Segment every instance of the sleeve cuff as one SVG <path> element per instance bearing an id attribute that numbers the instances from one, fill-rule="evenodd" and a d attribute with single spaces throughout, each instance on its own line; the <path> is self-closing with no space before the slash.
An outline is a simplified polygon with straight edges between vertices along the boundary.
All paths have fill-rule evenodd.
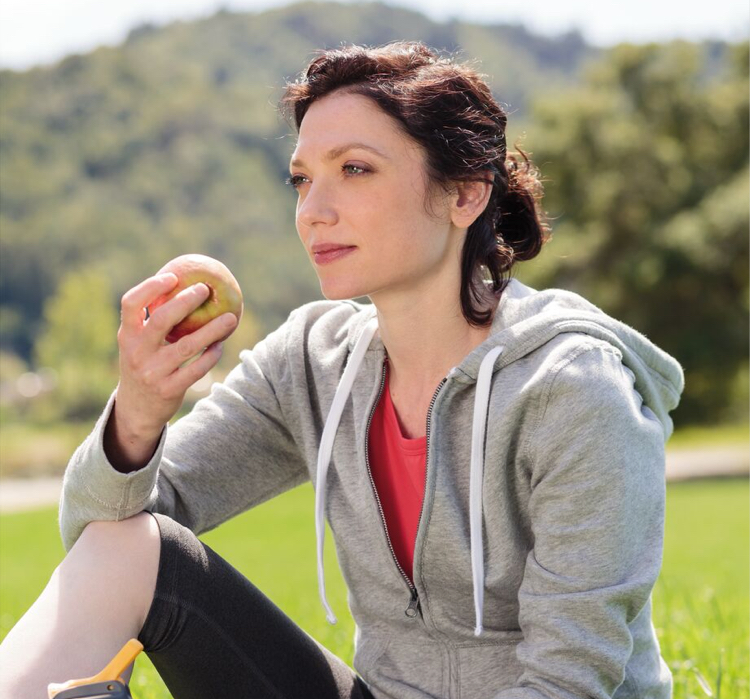
<path id="1" fill-rule="evenodd" d="M 142 510 L 152 492 L 157 480 L 158 470 L 162 457 L 169 425 L 165 425 L 154 453 L 146 465 L 135 471 L 124 473 L 117 470 L 110 461 L 104 449 L 104 436 L 106 425 L 113 411 L 116 395 L 116 389 L 111 395 L 94 429 L 91 442 L 91 451 L 86 460 L 93 464 L 91 479 L 87 487 L 95 498 L 101 496 L 101 501 L 118 510 L 125 517 Z M 113 501 L 107 502 L 115 494 L 117 495 Z"/>

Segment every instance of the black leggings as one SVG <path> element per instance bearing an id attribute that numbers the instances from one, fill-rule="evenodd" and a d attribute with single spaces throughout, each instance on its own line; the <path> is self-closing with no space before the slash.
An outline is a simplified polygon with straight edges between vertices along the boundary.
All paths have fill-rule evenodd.
<path id="1" fill-rule="evenodd" d="M 161 532 L 161 552 L 154 600 L 138 639 L 175 699 L 268 699 L 374 699 L 364 681 L 348 665 L 317 642 L 299 627 L 248 580 L 185 527 L 165 515 L 153 514 Z"/>

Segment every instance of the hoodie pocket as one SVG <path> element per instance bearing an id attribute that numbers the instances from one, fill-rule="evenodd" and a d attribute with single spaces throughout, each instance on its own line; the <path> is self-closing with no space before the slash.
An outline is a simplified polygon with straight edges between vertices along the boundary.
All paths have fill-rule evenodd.
<path id="1" fill-rule="evenodd" d="M 458 662 L 458 690 L 457 699 L 492 699 L 500 691 L 514 686 L 524 670 L 516 655 L 516 649 L 522 637 L 497 644 L 475 645 L 460 647 L 456 650 Z"/>
<path id="2" fill-rule="evenodd" d="M 403 699 L 413 699 L 442 698 L 447 695 L 445 688 L 448 677 L 448 670 L 446 652 L 443 646 L 425 641 L 411 639 L 405 640 L 392 635 L 384 644 L 365 644 L 360 658 L 356 653 L 354 662 L 355 668 L 370 686 L 376 688 L 385 696 Z M 357 665 L 361 658 L 364 664 L 363 671 Z"/>
<path id="3" fill-rule="evenodd" d="M 362 637 L 359 642 L 355 651 L 353 659 L 353 663 L 354 668 L 363 679 L 370 682 L 370 674 L 374 665 L 382 655 L 388 643 L 387 639 L 377 638 Z"/>

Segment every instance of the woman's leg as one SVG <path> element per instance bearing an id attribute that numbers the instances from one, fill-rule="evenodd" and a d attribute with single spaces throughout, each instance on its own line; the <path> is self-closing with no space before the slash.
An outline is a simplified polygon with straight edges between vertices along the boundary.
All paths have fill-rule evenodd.
<path id="1" fill-rule="evenodd" d="M 301 629 L 240 573 L 194 535 L 191 531 L 165 516 L 156 514 L 161 533 L 161 556 L 153 604 L 138 638 L 175 699 L 204 699 L 211 697 L 297 699 L 372 699 L 365 683 L 343 662 Z"/>
<path id="2" fill-rule="evenodd" d="M 92 522 L 86 527 L 78 540 L 54 572 L 41 595 L 11 630 L 0 646 L 0 698 L 47 699 L 47 683 L 93 676 L 106 665 L 127 640 L 139 634 L 153 599 L 160 555 L 160 533 L 155 519 L 145 512 L 120 522 Z"/>

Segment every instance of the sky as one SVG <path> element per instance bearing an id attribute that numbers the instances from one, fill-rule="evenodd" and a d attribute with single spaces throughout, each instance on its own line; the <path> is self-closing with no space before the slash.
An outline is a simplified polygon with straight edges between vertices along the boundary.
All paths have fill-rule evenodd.
<path id="1" fill-rule="evenodd" d="M 454 18 L 465 21 L 495 23 L 523 23 L 532 31 L 545 35 L 555 35 L 578 28 L 588 42 L 598 46 L 607 46 L 623 41 L 638 43 L 676 39 L 700 40 L 708 38 L 736 41 L 747 39 L 750 33 L 750 3 L 744 0 L 597 0 L 473 0 L 469 3 L 458 0 L 386 0 L 387 4 L 403 6 L 417 10 L 438 21 Z M 161 25 L 178 19 L 187 20 L 210 16 L 222 7 L 232 11 L 257 11 L 288 4 L 290 0 L 0 0 L 0 67 L 21 70 L 37 65 L 52 63 L 71 53 L 85 53 L 101 45 L 116 45 L 123 41 L 132 27 L 145 22 Z M 343 0 L 350 5 L 362 0 Z"/>

